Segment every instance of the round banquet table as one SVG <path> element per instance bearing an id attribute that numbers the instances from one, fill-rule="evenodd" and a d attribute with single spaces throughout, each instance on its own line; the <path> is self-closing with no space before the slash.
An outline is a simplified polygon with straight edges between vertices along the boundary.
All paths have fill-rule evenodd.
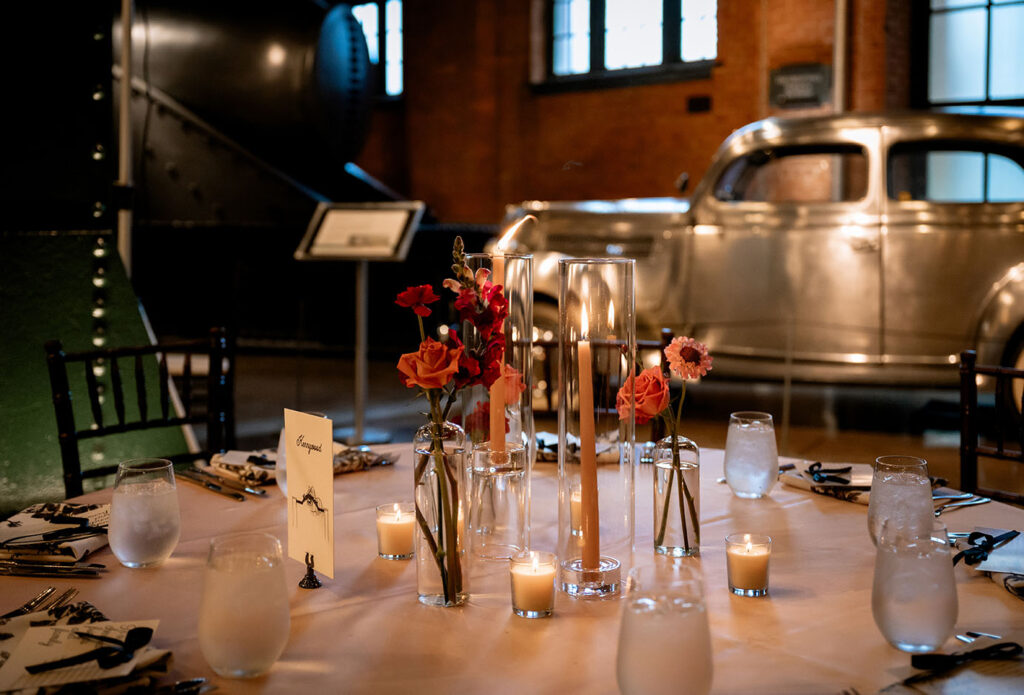
<path id="1" fill-rule="evenodd" d="M 376 447 L 397 457 L 397 464 L 335 477 L 336 573 L 317 590 L 299 589 L 304 565 L 286 559 L 292 624 L 287 649 L 268 675 L 252 680 L 221 679 L 207 666 L 198 648 L 197 625 L 204 563 L 211 536 L 245 529 L 269 532 L 287 543 L 285 501 L 275 486 L 268 487 L 268 497 L 236 502 L 181 480 L 178 485 L 182 522 L 181 539 L 172 557 L 160 568 L 131 570 L 121 566 L 107 547 L 90 557 L 110 570 L 100 579 L 3 578 L 5 603 L 12 607 L 34 594 L 43 583 L 80 588 L 81 596 L 114 620 L 160 619 L 153 645 L 173 650 L 172 672 L 165 681 L 204 675 L 226 692 L 467 693 L 616 693 L 615 664 L 621 600 L 581 601 L 558 592 L 552 618 L 529 620 L 511 614 L 508 563 L 476 560 L 471 566 L 470 599 L 462 608 L 428 607 L 417 602 L 415 561 L 385 561 L 376 557 L 375 505 L 413 498 L 411 444 Z M 910 657 L 889 646 L 875 626 L 870 608 L 874 550 L 866 529 L 866 506 L 777 485 L 767 499 L 743 501 L 715 479 L 722 475 L 722 450 L 701 450 L 701 557 L 691 560 L 702 568 L 714 650 L 714 693 L 838 693 L 851 689 L 868 694 L 911 675 Z M 1024 603 L 979 573 L 957 567 L 959 614 L 956 631 L 976 630 L 1024 643 Z M 724 537 L 733 532 L 767 533 L 774 539 L 768 598 L 738 598 L 727 590 Z M 539 462 L 533 469 L 532 544 L 535 549 L 555 550 L 557 533 L 557 465 Z M 951 531 L 986 526 L 1024 530 L 1024 511 L 995 502 L 959 510 L 943 517 Z M 642 466 L 636 478 L 636 565 L 652 564 L 652 484 L 650 466 Z M 110 489 L 78 498 L 90 502 L 109 502 Z M 944 651 L 967 648 L 951 637 Z"/>

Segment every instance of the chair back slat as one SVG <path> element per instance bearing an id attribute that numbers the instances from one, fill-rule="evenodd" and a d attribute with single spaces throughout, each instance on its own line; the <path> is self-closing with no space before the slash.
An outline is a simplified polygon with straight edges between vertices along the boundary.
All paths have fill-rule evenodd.
<path id="1" fill-rule="evenodd" d="M 87 389 L 91 410 L 95 425 L 101 429 L 103 426 L 103 416 L 102 412 L 100 387 L 96 378 L 95 369 L 95 364 L 91 358 L 84 361 L 84 366 Z"/>
<path id="2" fill-rule="evenodd" d="M 183 373 L 182 378 L 183 382 L 182 389 L 182 398 L 185 411 L 186 417 L 190 417 L 192 412 L 192 371 L 191 354 L 186 354 L 184 358 Z"/>
<path id="3" fill-rule="evenodd" d="M 47 341 L 45 349 L 58 428 L 66 496 L 71 497 L 82 494 L 84 478 L 102 476 L 114 472 L 115 466 L 81 470 L 79 447 L 80 440 L 149 429 L 204 424 L 208 435 L 204 450 L 164 456 L 175 461 L 192 461 L 234 447 L 234 357 L 233 342 L 222 328 L 213 330 L 206 340 L 112 348 L 65 354 L 59 341 Z M 85 369 L 86 389 L 94 422 L 87 428 L 79 430 L 75 424 L 68 375 L 69 362 L 81 362 Z M 118 360 L 122 357 L 132 359 L 139 419 L 126 408 L 123 377 Z M 110 383 L 117 423 L 104 423 L 101 401 L 104 387 L 96 373 L 97 366 L 109 364 Z M 168 359 L 171 354 L 183 356 L 182 384 L 184 403 L 180 409 L 172 398 Z M 149 418 L 147 381 L 152 372 L 146 361 L 148 355 L 155 359 L 159 393 L 160 417 Z M 207 389 L 194 389 L 194 355 L 203 355 L 209 358 Z"/>
<path id="4" fill-rule="evenodd" d="M 1024 433 L 1021 406 L 1011 395 L 1014 381 L 1024 381 L 1024 370 L 998 366 L 978 365 L 976 351 L 968 350 L 960 354 L 960 487 L 966 491 L 989 496 L 1004 501 L 1020 504 L 1024 496 L 1006 491 L 988 489 L 979 485 L 979 456 L 1024 465 Z M 981 443 L 981 412 L 978 405 L 978 375 L 994 378 L 995 383 L 994 394 L 995 399 L 994 418 L 995 446 Z"/>
<path id="5" fill-rule="evenodd" d="M 123 388 L 118 359 L 115 357 L 110 358 L 111 379 L 111 383 L 114 399 L 115 412 L 117 416 L 118 425 L 125 425 L 125 408 Z"/>
<path id="6" fill-rule="evenodd" d="M 143 359 L 141 354 L 134 355 L 134 375 L 136 387 L 136 398 L 141 422 L 148 422 L 148 410 L 147 393 L 145 375 L 143 364 Z"/>
<path id="7" fill-rule="evenodd" d="M 158 354 L 159 389 L 160 397 L 161 419 L 165 421 L 169 418 L 170 401 L 169 384 L 169 376 L 167 362 L 167 356 L 164 352 Z"/>

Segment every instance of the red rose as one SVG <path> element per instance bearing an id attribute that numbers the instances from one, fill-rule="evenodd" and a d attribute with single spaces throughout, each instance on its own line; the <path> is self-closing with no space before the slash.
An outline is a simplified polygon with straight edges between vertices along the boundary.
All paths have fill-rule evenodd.
<path id="1" fill-rule="evenodd" d="M 645 424 L 668 407 L 670 399 L 669 383 L 658 367 L 651 367 L 644 370 L 634 379 L 633 375 L 629 376 L 626 382 L 617 394 L 616 406 L 620 419 L 628 419 L 630 412 L 630 393 L 635 390 L 633 394 L 635 405 L 635 424 Z"/>
<path id="2" fill-rule="evenodd" d="M 425 389 L 441 388 L 450 381 L 459 369 L 459 360 L 464 350 L 461 344 L 457 346 L 446 345 L 428 337 L 420 345 L 418 352 L 403 354 L 398 362 L 398 369 L 404 376 L 403 381 L 407 387 L 418 386 Z"/>
<path id="3" fill-rule="evenodd" d="M 432 287 L 429 285 L 421 285 L 414 287 L 410 287 L 406 290 L 398 294 L 395 303 L 400 306 L 412 308 L 417 315 L 424 317 L 430 316 L 432 312 L 426 305 L 437 301 L 441 298 L 434 294 Z"/>

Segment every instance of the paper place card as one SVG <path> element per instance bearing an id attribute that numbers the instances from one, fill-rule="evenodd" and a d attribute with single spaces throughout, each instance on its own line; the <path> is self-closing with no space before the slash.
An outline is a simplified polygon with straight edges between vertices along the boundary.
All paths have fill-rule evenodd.
<path id="1" fill-rule="evenodd" d="M 26 670 L 27 666 L 53 661 L 77 655 L 104 646 L 103 643 L 76 635 L 76 631 L 107 636 L 122 640 L 131 628 L 138 627 L 149 627 L 155 632 L 160 620 L 145 620 L 124 622 L 104 622 L 74 625 L 54 625 L 29 627 L 13 652 L 0 669 L 0 691 L 34 688 L 105 679 L 127 675 L 143 660 L 150 661 L 147 652 L 155 651 L 147 648 L 138 649 L 130 661 L 108 669 L 102 669 L 95 660 L 85 663 L 30 675 Z"/>
<path id="2" fill-rule="evenodd" d="M 333 424 L 329 419 L 292 410 L 284 409 L 288 490 L 288 556 L 305 564 L 308 557 L 312 559 L 316 571 L 333 579 L 334 572 Z"/>

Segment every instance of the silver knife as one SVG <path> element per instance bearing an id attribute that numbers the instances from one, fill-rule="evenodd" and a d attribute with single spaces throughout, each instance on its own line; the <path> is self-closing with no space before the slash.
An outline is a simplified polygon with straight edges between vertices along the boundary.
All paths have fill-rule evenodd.
<path id="1" fill-rule="evenodd" d="M 245 501 L 245 496 L 239 492 L 235 492 L 226 490 L 219 485 L 205 479 L 201 476 L 188 470 L 183 470 L 177 473 L 178 477 L 184 478 L 194 483 L 202 486 L 212 491 L 227 497 L 240 501 Z"/>
<path id="2" fill-rule="evenodd" d="M 204 470 L 195 469 L 192 471 L 222 486 L 241 491 L 258 496 L 266 496 L 266 491 L 261 489 L 251 487 L 240 481 L 233 480 L 219 476 Z"/>

